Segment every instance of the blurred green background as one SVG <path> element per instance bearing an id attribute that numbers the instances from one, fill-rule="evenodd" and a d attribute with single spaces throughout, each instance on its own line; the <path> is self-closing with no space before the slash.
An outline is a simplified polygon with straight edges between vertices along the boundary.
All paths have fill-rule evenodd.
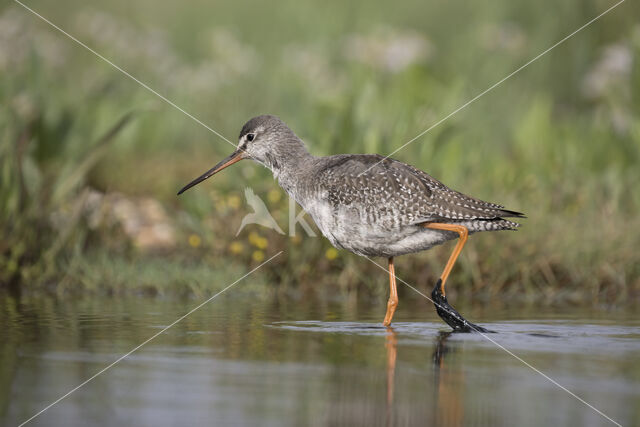
<path id="1" fill-rule="evenodd" d="M 244 161 L 178 198 L 175 191 L 232 151 L 231 146 L 14 2 L 5 2 L 0 8 L 0 286 L 32 292 L 78 292 L 204 295 L 224 281 L 229 283 L 281 250 L 285 251 L 244 286 L 257 292 L 336 298 L 351 297 L 383 299 L 387 291 L 386 274 L 354 254 L 333 250 L 325 239 L 309 237 L 299 226 L 293 238 L 288 235 L 289 202 L 266 168 Z M 391 152 L 615 3 L 608 1 L 404 2 L 400 5 L 385 1 L 313 2 L 192 1 L 167 3 L 117 1 L 90 4 L 78 1 L 28 1 L 29 6 L 234 142 L 244 121 L 264 112 L 280 116 L 307 144 L 314 155 Z M 520 232 L 473 235 L 454 272 L 449 290 L 453 296 L 537 302 L 618 303 L 637 300 L 640 288 L 640 134 L 639 101 L 640 5 L 628 1 L 393 156 L 421 168 L 454 189 L 527 213 Z M 422 290 L 430 290 L 451 250 L 449 245 L 397 260 L 397 275 Z M 286 235 L 252 224 L 235 236 L 244 215 L 252 212 L 243 195 L 248 186 L 264 201 Z"/>

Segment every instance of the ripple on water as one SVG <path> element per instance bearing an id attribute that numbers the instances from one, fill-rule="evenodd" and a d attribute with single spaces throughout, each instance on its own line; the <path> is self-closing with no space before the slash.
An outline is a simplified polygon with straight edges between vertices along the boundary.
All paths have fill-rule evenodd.
<path id="1" fill-rule="evenodd" d="M 518 350 L 539 352 L 570 353 L 585 352 L 609 354 L 614 353 L 640 352 L 640 328 L 630 326 L 587 324 L 568 322 L 520 322 L 482 324 L 494 332 L 489 334 L 473 333 L 451 333 L 447 340 L 451 342 L 467 342 L 479 345 L 502 346 L 510 350 Z M 276 322 L 266 326 L 284 330 L 308 332 L 371 336 L 387 336 L 390 330 L 380 324 L 357 322 L 332 322 L 308 320 L 298 321 Z M 439 323 L 425 322 L 394 322 L 392 330 L 404 344 L 423 345 L 432 346 L 434 338 L 446 331 L 446 327 Z"/>

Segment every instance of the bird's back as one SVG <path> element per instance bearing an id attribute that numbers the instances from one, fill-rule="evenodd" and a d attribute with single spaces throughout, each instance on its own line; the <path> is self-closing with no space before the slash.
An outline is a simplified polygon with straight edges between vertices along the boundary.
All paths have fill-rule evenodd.
<path id="1" fill-rule="evenodd" d="M 419 224 L 428 222 L 441 222 L 465 225 L 470 232 L 515 229 L 520 225 L 503 217 L 523 217 L 520 213 L 504 209 L 501 205 L 483 201 L 452 190 L 426 173 L 404 163 L 378 155 L 364 155 L 344 154 L 317 158 L 313 168 L 305 172 L 304 187 L 301 203 L 312 216 L 325 235 L 335 244 L 358 253 L 369 255 L 391 255 L 418 251 L 455 237 L 454 233 L 442 232 L 431 233 Z M 396 249 L 384 250 L 394 246 L 394 240 Z M 313 203 L 304 203 L 309 200 Z"/>
<path id="2" fill-rule="evenodd" d="M 501 205 L 480 200 L 451 189 L 426 173 L 414 167 L 398 161 L 378 155 L 359 155 L 348 154 L 322 157 L 314 174 L 318 184 L 328 189 L 330 201 L 334 207 L 342 205 L 355 205 L 372 213 L 384 218 L 387 212 L 393 212 L 398 227 L 432 221 L 490 220 L 505 217 L 522 217 L 521 213 L 507 210 Z M 519 225 L 513 223 L 514 228 Z"/>

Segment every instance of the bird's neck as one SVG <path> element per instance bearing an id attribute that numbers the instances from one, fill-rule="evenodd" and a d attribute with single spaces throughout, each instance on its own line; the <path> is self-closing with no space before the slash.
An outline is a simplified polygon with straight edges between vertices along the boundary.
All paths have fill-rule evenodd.
<path id="1" fill-rule="evenodd" d="M 295 198 L 296 189 L 298 184 L 315 159 L 307 150 L 303 142 L 298 137 L 293 137 L 279 143 L 279 150 L 267 155 L 266 166 L 270 169 L 282 188 Z"/>

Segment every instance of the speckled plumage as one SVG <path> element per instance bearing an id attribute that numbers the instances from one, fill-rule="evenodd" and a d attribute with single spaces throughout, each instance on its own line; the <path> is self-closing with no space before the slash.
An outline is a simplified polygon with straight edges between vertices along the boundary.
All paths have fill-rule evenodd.
<path id="1" fill-rule="evenodd" d="M 391 257 L 424 250 L 458 237 L 455 232 L 424 228 L 424 223 L 435 222 L 464 225 L 471 233 L 482 231 L 513 230 L 518 227 L 518 223 L 503 218 L 522 217 L 520 213 L 508 210 L 500 205 L 479 200 L 450 189 L 426 173 L 404 163 L 377 155 L 347 154 L 319 157 L 310 155 L 303 143 L 284 123 L 274 116 L 259 116 L 246 123 L 240 135 L 239 149 L 244 150 L 248 156 L 270 168 L 282 187 L 310 214 L 323 234 L 335 247 L 347 249 L 359 255 Z M 252 133 L 260 142 L 253 144 L 244 137 Z"/>

